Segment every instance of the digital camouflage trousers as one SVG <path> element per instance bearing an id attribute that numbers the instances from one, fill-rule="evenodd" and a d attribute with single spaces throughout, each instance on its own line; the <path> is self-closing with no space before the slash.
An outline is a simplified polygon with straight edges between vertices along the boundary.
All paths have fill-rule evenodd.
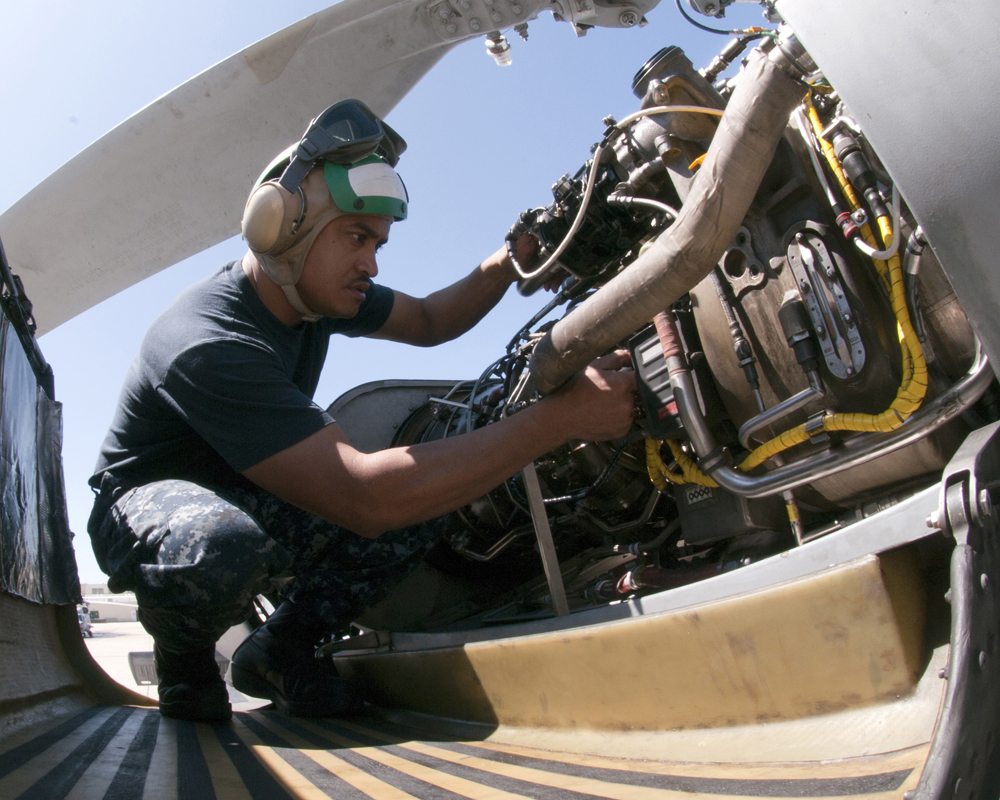
<path id="1" fill-rule="evenodd" d="M 272 591 L 276 584 L 281 600 L 291 600 L 328 632 L 337 632 L 375 603 L 415 568 L 438 536 L 439 524 L 433 521 L 386 533 L 370 540 L 292 505 L 261 489 L 211 489 L 182 480 L 164 480 L 127 491 L 102 507 L 100 495 L 89 527 L 98 561 L 110 576 L 109 587 L 113 592 L 134 591 L 139 605 L 138 619 L 161 646 L 179 653 L 212 645 L 226 630 L 250 617 L 254 596 Z"/>

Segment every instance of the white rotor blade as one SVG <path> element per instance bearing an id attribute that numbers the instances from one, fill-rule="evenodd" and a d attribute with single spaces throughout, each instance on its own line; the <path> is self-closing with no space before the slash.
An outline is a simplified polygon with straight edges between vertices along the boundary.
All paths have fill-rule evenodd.
<path id="1" fill-rule="evenodd" d="M 310 119 L 336 100 L 352 97 L 365 101 L 378 115 L 385 115 L 458 40 L 442 37 L 420 1 L 412 0 L 347 0 L 294 24 L 210 68 L 133 115 L 64 165 L 0 216 L 0 235 L 13 270 L 22 277 L 41 335 L 93 305 L 151 275 L 238 233 L 245 200 L 256 176 L 281 149 L 300 138 Z"/>

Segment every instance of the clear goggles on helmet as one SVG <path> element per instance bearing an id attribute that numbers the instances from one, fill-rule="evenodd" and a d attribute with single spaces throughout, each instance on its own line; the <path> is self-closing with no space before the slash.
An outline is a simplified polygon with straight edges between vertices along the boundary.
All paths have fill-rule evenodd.
<path id="1" fill-rule="evenodd" d="M 311 122 L 279 180 L 280 186 L 293 193 L 297 191 L 306 175 L 320 159 L 336 164 L 352 164 L 377 152 L 392 168 L 398 163 L 399 155 L 405 151 L 406 143 L 391 127 L 382 121 L 362 101 L 347 99 L 330 106 Z"/>

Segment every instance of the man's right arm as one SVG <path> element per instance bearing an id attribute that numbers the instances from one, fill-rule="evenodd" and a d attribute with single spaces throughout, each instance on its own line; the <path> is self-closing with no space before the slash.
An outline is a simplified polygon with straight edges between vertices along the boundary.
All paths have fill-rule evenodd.
<path id="1" fill-rule="evenodd" d="M 475 500 L 543 454 L 570 440 L 606 440 L 625 436 L 631 424 L 635 380 L 633 372 L 620 369 L 628 364 L 628 354 L 619 353 L 578 374 L 561 390 L 513 416 L 464 435 L 428 443 L 365 454 L 352 447 L 338 425 L 331 425 L 242 472 L 246 477 L 272 494 L 371 539 L 386 531 L 434 518 Z"/>

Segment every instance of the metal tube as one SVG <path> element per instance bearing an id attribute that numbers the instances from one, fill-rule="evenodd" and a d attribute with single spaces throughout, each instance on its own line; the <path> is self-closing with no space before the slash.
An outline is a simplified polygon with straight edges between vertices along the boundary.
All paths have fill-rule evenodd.
<path id="1" fill-rule="evenodd" d="M 804 406 L 815 398 L 824 396 L 825 392 L 818 375 L 815 371 L 809 371 L 808 376 L 809 384 L 807 388 L 767 410 L 750 419 L 740 428 L 738 436 L 740 442 L 747 450 L 752 449 L 749 442 L 754 433 L 795 411 Z"/>
<path id="2" fill-rule="evenodd" d="M 898 450 L 924 437 L 964 412 L 982 396 L 994 378 L 987 357 L 980 351 L 968 373 L 949 389 L 919 409 L 899 428 L 889 433 L 864 433 L 847 440 L 838 447 L 777 468 L 762 476 L 753 477 L 723 463 L 719 456 L 719 449 L 698 406 L 691 375 L 686 367 L 671 372 L 674 395 L 683 422 L 700 457 L 709 459 L 709 463 L 702 463 L 703 468 L 725 489 L 739 495 L 755 498 L 773 495 L 821 479 Z"/>
<path id="3" fill-rule="evenodd" d="M 675 223 L 628 267 L 555 325 L 536 347 L 530 363 L 534 384 L 541 392 L 552 392 L 596 357 L 617 344 L 685 294 L 711 272 L 738 231 L 786 127 L 789 115 L 807 91 L 780 49 L 775 48 L 766 54 L 760 49 L 752 54 L 739 84 L 727 106 L 704 162 L 691 183 L 691 190 Z"/>

